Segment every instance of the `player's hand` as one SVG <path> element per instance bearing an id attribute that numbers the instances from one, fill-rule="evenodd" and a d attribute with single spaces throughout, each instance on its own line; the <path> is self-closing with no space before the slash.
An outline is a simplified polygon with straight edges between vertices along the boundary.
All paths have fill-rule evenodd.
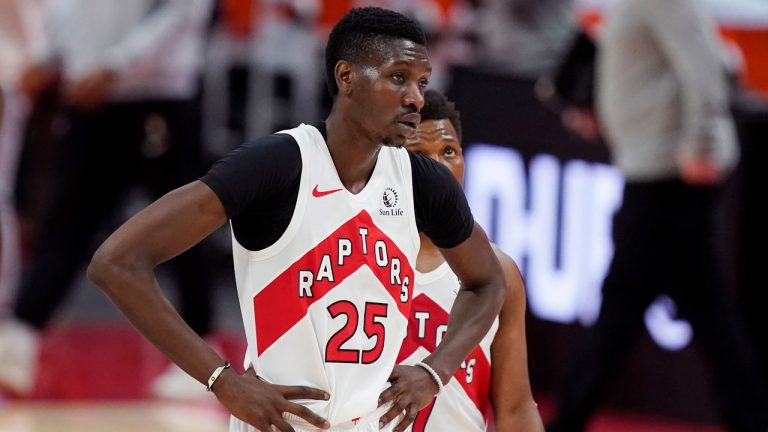
<path id="1" fill-rule="evenodd" d="M 682 180 L 691 185 L 696 186 L 708 186 L 718 184 L 722 179 L 723 174 L 721 168 L 715 161 L 708 157 L 680 157 L 677 161 L 678 166 Z"/>
<path id="2" fill-rule="evenodd" d="M 400 415 L 404 415 L 402 419 L 393 430 L 393 432 L 403 432 L 414 420 L 418 412 L 432 401 L 439 389 L 437 384 L 429 373 L 423 367 L 396 365 L 389 378 L 391 386 L 381 393 L 379 400 L 379 407 L 392 400 L 392 406 L 380 419 L 380 428 L 388 424 Z"/>
<path id="3" fill-rule="evenodd" d="M 64 93 L 70 103 L 76 107 L 83 109 L 92 109 L 97 108 L 103 104 L 115 79 L 115 75 L 109 68 L 98 68 L 88 73 L 79 79 L 71 82 L 65 86 Z"/>
<path id="4" fill-rule="evenodd" d="M 228 368 L 219 378 L 213 387 L 213 391 L 221 403 L 236 417 L 262 431 L 272 431 L 272 425 L 282 432 L 294 432 L 293 428 L 283 419 L 283 413 L 288 412 L 302 418 L 316 427 L 323 429 L 330 429 L 330 423 L 304 406 L 289 401 L 299 399 L 329 400 L 329 395 L 321 390 L 303 386 L 286 386 L 270 384 L 258 378 L 251 368 L 242 376 Z"/>
<path id="5" fill-rule="evenodd" d="M 597 141 L 600 136 L 600 132 L 598 122 L 596 117 L 592 111 L 587 109 L 575 107 L 566 107 L 561 114 L 561 122 L 568 130 L 587 141 Z"/>
<path id="6" fill-rule="evenodd" d="M 40 63 L 41 64 L 34 64 L 28 67 L 22 72 L 19 85 L 21 90 L 27 97 L 31 101 L 36 101 L 40 94 L 47 89 L 55 85 L 58 79 L 58 73 L 54 68 L 49 65 Z"/>

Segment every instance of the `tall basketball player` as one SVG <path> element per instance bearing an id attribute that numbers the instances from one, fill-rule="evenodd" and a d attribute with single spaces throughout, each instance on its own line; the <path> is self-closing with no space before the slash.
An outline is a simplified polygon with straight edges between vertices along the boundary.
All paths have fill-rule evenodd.
<path id="1" fill-rule="evenodd" d="M 525 289 L 518 267 L 512 259 L 494 246 L 495 253 L 503 268 L 507 294 L 499 316 L 480 343 L 462 363 L 441 394 L 426 408 L 420 411 L 410 429 L 415 432 L 438 432 L 455 430 L 465 432 L 486 431 L 492 414 L 496 432 L 522 431 L 527 432 L 545 431 L 532 395 L 528 376 L 525 331 Z M 427 236 L 421 234 L 421 246 L 416 263 L 415 281 L 408 336 L 401 349 L 398 361 L 404 364 L 414 364 L 433 352 L 443 338 L 451 308 L 461 287 L 460 281 L 448 265 L 439 250 Z M 410 137 L 405 145 L 408 150 L 431 158 L 447 167 L 459 181 L 463 181 L 464 161 L 462 152 L 460 119 L 453 103 L 437 92 L 430 90 L 425 93 L 425 104 L 421 111 L 422 120 L 414 136 Z"/>
<path id="2" fill-rule="evenodd" d="M 331 428 L 335 431 L 403 431 L 434 397 L 491 327 L 505 297 L 503 273 L 484 232 L 474 223 L 460 186 L 446 168 L 432 160 L 401 148 L 419 124 L 430 67 L 423 32 L 413 19 L 377 7 L 351 10 L 332 30 L 326 50 L 326 70 L 334 104 L 326 122 L 304 125 L 247 143 L 217 162 L 205 177 L 169 193 L 125 223 L 97 251 L 89 267 L 89 276 L 141 332 L 180 367 L 212 391 L 233 415 L 230 431 L 312 431 Z M 159 288 L 152 268 L 199 242 L 227 221 L 231 221 L 236 278 L 248 348 L 256 374 L 240 375 L 182 321 Z M 415 366 L 395 367 L 396 358 L 406 334 L 420 231 L 424 232 L 440 249 L 463 285 L 451 311 L 451 323 L 439 348 Z"/>

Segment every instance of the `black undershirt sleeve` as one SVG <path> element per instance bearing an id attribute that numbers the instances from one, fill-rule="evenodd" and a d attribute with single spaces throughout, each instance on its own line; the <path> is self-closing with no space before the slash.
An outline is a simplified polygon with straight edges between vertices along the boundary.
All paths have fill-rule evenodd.
<path id="1" fill-rule="evenodd" d="M 277 134 L 264 137 L 242 145 L 218 161 L 201 180 L 211 188 L 221 201 L 231 221 L 235 238 L 246 249 L 255 251 L 264 249 L 277 241 L 287 228 L 293 215 L 297 199 L 302 167 L 301 156 L 298 145 L 290 135 Z M 448 169 L 434 161 L 421 155 L 409 153 L 411 161 L 417 226 L 440 248 L 453 248 L 468 238 L 474 225 L 474 221 L 462 189 Z"/>
<path id="2" fill-rule="evenodd" d="M 302 165 L 300 150 L 294 138 L 286 134 L 274 134 L 243 144 L 215 163 L 204 177 L 200 179 L 214 191 L 221 201 L 232 224 L 235 237 L 240 244 L 247 249 L 255 251 L 264 249 L 277 241 L 287 228 L 293 214 L 298 194 Z"/>
<path id="3" fill-rule="evenodd" d="M 465 196 L 461 187 L 452 174 L 447 168 L 435 161 L 422 155 L 409 152 L 412 170 L 414 198 L 417 226 L 420 232 L 424 232 L 432 241 L 435 245 L 441 248 L 451 248 L 459 245 L 470 236 L 474 225 L 474 220 Z"/>

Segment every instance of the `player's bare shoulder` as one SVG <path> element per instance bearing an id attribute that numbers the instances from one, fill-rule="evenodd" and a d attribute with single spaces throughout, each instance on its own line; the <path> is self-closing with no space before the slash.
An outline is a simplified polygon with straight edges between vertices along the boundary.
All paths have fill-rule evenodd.
<path id="1" fill-rule="evenodd" d="M 505 274 L 505 278 L 515 274 L 522 279 L 521 273 L 517 264 L 515 260 L 507 254 L 500 249 L 495 243 L 491 243 L 492 248 Z"/>
<path id="2" fill-rule="evenodd" d="M 513 304 L 525 305 L 526 296 L 523 278 L 518 266 L 514 259 L 500 249 L 496 244 L 492 243 L 491 245 L 496 256 L 502 268 L 504 275 L 506 290 L 508 298 L 512 300 Z"/>

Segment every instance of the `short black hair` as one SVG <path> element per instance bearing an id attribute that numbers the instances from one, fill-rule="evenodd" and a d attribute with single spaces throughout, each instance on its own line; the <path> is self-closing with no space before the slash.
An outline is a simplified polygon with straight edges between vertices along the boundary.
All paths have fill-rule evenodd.
<path id="1" fill-rule="evenodd" d="M 327 85 L 332 97 L 338 95 L 338 87 L 335 81 L 335 66 L 342 59 L 354 64 L 359 64 L 367 59 L 373 51 L 381 49 L 381 44 L 395 39 L 405 39 L 421 45 L 426 45 L 426 37 L 422 29 L 417 21 L 400 13 L 376 7 L 352 8 L 332 29 L 327 43 L 325 52 Z"/>
<path id="2" fill-rule="evenodd" d="M 460 143 L 462 139 L 462 133 L 460 117 L 460 113 L 455 107 L 455 103 L 449 100 L 446 96 L 435 90 L 426 90 L 424 95 L 425 103 L 420 112 L 422 121 L 448 119 L 452 124 L 457 132 Z"/>

